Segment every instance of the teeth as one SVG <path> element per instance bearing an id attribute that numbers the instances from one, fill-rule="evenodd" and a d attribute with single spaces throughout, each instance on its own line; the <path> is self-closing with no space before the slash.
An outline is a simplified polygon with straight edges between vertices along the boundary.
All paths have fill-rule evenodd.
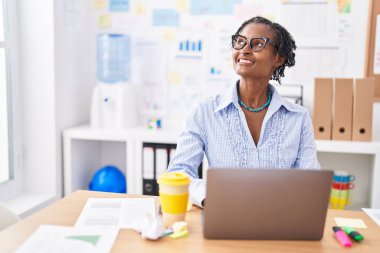
<path id="1" fill-rule="evenodd" d="M 254 63 L 252 61 L 244 59 L 239 59 L 239 62 L 246 63 Z"/>

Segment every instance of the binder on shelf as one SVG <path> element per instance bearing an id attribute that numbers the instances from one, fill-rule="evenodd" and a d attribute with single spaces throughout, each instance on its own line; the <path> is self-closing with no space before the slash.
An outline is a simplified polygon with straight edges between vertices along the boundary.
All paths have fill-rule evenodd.
<path id="1" fill-rule="evenodd" d="M 168 149 L 160 148 L 158 148 L 154 151 L 156 151 L 156 157 L 155 155 L 156 163 L 156 179 L 157 179 L 165 172 L 166 172 L 168 165 Z"/>
<path id="2" fill-rule="evenodd" d="M 365 79 L 356 79 L 355 82 L 354 89 L 353 112 L 352 140 L 357 141 L 372 141 L 372 123 L 373 105 L 375 85 L 375 80 L 372 78 L 367 78 Z"/>
<path id="3" fill-rule="evenodd" d="M 333 87 L 333 79 L 329 78 L 316 78 L 314 86 L 314 109 L 313 118 L 314 134 L 316 139 L 330 140 L 332 136 L 332 109 Z"/>
<path id="4" fill-rule="evenodd" d="M 353 96 L 353 79 L 345 79 L 335 79 L 334 87 L 333 106 L 332 138 L 334 140 L 352 140 L 352 132 Z"/>
<path id="5" fill-rule="evenodd" d="M 143 163 L 142 169 L 143 179 L 143 195 L 149 195 L 158 196 L 159 192 L 158 193 L 159 187 L 157 183 L 159 176 L 167 170 L 170 160 L 173 156 L 176 150 L 176 144 L 150 143 L 143 143 L 142 163 Z M 198 174 L 201 179 L 202 177 L 202 162 L 198 169 Z"/>
<path id="6" fill-rule="evenodd" d="M 154 163 L 154 149 L 151 147 L 143 147 L 143 195 L 154 195 L 158 191 L 156 182 L 155 178 Z"/>
<path id="7" fill-rule="evenodd" d="M 175 148 L 171 148 L 169 152 L 169 163 L 170 161 L 174 156 L 176 151 L 176 149 Z"/>

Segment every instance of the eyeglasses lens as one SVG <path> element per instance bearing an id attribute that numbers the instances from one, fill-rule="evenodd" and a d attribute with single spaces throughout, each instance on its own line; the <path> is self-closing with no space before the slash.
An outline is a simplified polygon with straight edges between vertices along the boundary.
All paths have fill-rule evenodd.
<path id="1" fill-rule="evenodd" d="M 233 36 L 232 40 L 232 44 L 233 48 L 239 50 L 243 48 L 246 44 L 247 42 L 246 38 L 238 35 L 234 35 L 236 36 Z"/>
<path id="2" fill-rule="evenodd" d="M 265 40 L 261 38 L 255 38 L 250 41 L 250 46 L 253 51 L 258 51 L 262 50 L 265 45 Z"/>

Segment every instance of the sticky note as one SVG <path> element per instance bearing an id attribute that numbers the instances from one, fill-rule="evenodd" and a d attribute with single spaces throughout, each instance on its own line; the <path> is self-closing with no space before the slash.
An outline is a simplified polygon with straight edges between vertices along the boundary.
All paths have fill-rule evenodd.
<path id="1" fill-rule="evenodd" d="M 176 7 L 177 11 L 181 12 L 182 13 L 188 13 L 190 8 L 190 4 L 189 0 L 176 0 Z"/>
<path id="2" fill-rule="evenodd" d="M 116 12 L 125 12 L 129 11 L 130 1 L 128 0 L 110 0 L 109 3 L 109 11 Z"/>
<path id="3" fill-rule="evenodd" d="M 359 219 L 342 218 L 336 217 L 335 216 L 335 221 L 338 226 L 344 227 L 361 228 L 367 228 L 367 227 L 363 220 Z"/>
<path id="4" fill-rule="evenodd" d="M 153 11 L 153 26 L 179 26 L 179 14 L 176 10 L 172 9 L 156 9 L 154 10 Z"/>
<path id="5" fill-rule="evenodd" d="M 351 9 L 352 1 L 350 0 L 338 0 L 337 2 L 338 6 L 338 10 L 339 14 L 348 13 L 346 14 L 351 13 Z"/>
<path id="6" fill-rule="evenodd" d="M 183 238 L 189 235 L 189 231 L 187 230 L 182 231 L 177 233 L 174 233 L 170 235 L 171 238 L 176 239 Z"/>
<path id="7" fill-rule="evenodd" d="M 106 14 L 99 16 L 98 21 L 98 27 L 101 28 L 107 28 L 111 27 L 112 23 L 111 16 L 109 14 Z"/>
<path id="8" fill-rule="evenodd" d="M 93 0 L 93 8 L 98 9 L 105 9 L 107 6 L 107 0 Z"/>
<path id="9" fill-rule="evenodd" d="M 132 13 L 135 15 L 146 15 L 147 13 L 147 9 L 146 5 L 142 4 L 144 3 L 135 2 L 133 5 Z"/>
<path id="10" fill-rule="evenodd" d="M 166 28 L 162 33 L 162 37 L 165 42 L 167 42 L 171 43 L 176 41 L 177 30 L 173 28 Z"/>
<path id="11" fill-rule="evenodd" d="M 178 85 L 182 83 L 183 76 L 182 75 L 180 72 L 176 72 L 172 71 L 174 72 L 169 72 L 168 75 L 168 80 L 169 84 L 176 85 Z"/>

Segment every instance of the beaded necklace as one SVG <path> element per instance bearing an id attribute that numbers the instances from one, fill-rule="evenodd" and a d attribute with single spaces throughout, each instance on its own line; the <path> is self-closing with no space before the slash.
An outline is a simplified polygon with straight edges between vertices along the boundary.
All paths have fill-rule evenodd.
<path id="1" fill-rule="evenodd" d="M 252 112 L 259 112 L 266 108 L 267 107 L 268 107 L 271 101 L 271 95 L 269 89 L 268 90 L 267 95 L 268 99 L 266 103 L 260 107 L 256 108 L 252 108 L 243 103 L 239 96 L 238 95 L 238 100 L 239 104 L 249 111 Z"/>

